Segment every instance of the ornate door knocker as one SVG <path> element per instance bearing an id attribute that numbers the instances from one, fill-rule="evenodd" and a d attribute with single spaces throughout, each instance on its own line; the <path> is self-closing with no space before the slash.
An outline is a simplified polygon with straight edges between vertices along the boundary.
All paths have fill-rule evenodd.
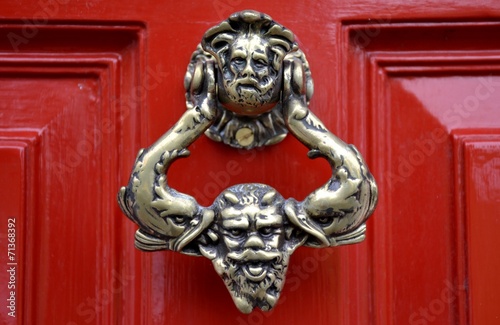
<path id="1" fill-rule="evenodd" d="M 135 234 L 135 246 L 144 251 L 169 250 L 209 258 L 226 285 L 238 309 L 247 314 L 257 307 L 267 312 L 276 304 L 283 286 L 290 256 L 298 246 L 325 247 L 356 243 L 365 239 L 365 222 L 373 211 L 377 201 L 377 186 L 363 159 L 354 146 L 348 145 L 327 130 L 323 124 L 307 107 L 313 91 L 313 83 L 305 55 L 299 48 L 292 32 L 274 21 L 267 15 L 253 11 L 242 11 L 232 15 L 226 20 L 208 30 L 194 53 L 185 78 L 187 110 L 176 124 L 150 147 L 139 152 L 128 185 L 119 191 L 118 198 L 121 210 L 140 227 Z M 267 185 L 253 183 L 235 185 L 223 191 L 209 207 L 200 206 L 194 198 L 169 187 L 167 177 L 169 167 L 177 158 L 189 156 L 188 146 L 204 133 L 212 139 L 235 147 L 251 149 L 257 146 L 275 144 L 283 139 L 289 131 L 310 149 L 309 158 L 322 157 L 328 160 L 332 169 L 332 175 L 328 182 L 299 202 L 292 198 L 285 199 L 274 189 Z"/>

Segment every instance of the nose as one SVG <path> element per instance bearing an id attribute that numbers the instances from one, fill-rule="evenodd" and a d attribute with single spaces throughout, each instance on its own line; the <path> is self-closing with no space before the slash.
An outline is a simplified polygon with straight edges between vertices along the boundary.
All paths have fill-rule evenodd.
<path id="1" fill-rule="evenodd" d="M 265 246 L 265 245 L 261 238 L 255 234 L 253 234 L 247 239 L 244 245 L 244 248 L 264 248 Z"/>
<path id="2" fill-rule="evenodd" d="M 254 77 L 255 75 L 255 74 L 251 66 L 249 61 L 247 61 L 245 67 L 242 72 L 242 77 Z"/>

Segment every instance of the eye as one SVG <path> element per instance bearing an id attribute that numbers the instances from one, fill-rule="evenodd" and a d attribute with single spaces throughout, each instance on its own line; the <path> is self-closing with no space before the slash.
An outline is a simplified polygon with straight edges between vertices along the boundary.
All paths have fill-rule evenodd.
<path id="1" fill-rule="evenodd" d="M 234 64 L 240 66 L 245 64 L 245 60 L 242 58 L 234 58 L 230 61 Z"/>
<path id="2" fill-rule="evenodd" d="M 186 217 L 182 216 L 175 216 L 172 218 L 175 224 L 180 225 L 184 224 L 186 221 Z"/>
<path id="3" fill-rule="evenodd" d="M 257 59 L 254 63 L 255 67 L 260 68 L 264 68 L 267 64 L 264 60 L 260 59 L 258 61 Z"/>
<path id="4" fill-rule="evenodd" d="M 333 218 L 331 217 L 325 216 L 327 217 L 321 217 L 316 219 L 319 224 L 323 226 L 327 226 L 332 222 Z"/>
<path id="5" fill-rule="evenodd" d="M 229 232 L 231 235 L 231 236 L 236 237 L 241 237 L 243 234 L 243 230 L 239 229 L 230 229 Z"/>
<path id="6" fill-rule="evenodd" d="M 269 234 L 273 233 L 274 229 L 271 227 L 264 227 L 259 229 L 259 233 L 261 233 L 263 235 L 271 235 Z"/>

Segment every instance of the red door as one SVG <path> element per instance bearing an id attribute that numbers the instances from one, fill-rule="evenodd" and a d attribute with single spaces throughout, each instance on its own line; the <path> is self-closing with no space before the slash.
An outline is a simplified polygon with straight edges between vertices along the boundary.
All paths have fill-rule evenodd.
<path id="1" fill-rule="evenodd" d="M 0 4 L 0 247 L 0 319 L 2 324 L 361 324 L 500 324 L 499 237 L 500 215 L 500 4 L 495 1 L 430 1 L 331 1 L 235 1 L 225 0 L 186 2 L 27 0 Z M 150 144 L 173 125 L 185 110 L 183 79 L 190 56 L 206 30 L 231 14 L 244 8 L 266 12 L 297 35 L 310 63 L 316 92 L 309 106 L 331 131 L 360 150 L 379 184 L 379 205 L 367 225 L 367 239 L 362 244 L 328 249 L 299 248 L 291 259 L 286 284 L 278 306 L 271 312 L 239 313 L 209 260 L 168 252 L 143 253 L 134 248 L 135 225 L 122 214 L 116 202 L 116 193 L 127 181 L 137 150 Z M 286 197 L 302 199 L 330 176 L 327 163 L 306 158 L 307 149 L 291 136 L 280 144 L 260 150 L 239 151 L 202 137 L 189 148 L 193 155 L 173 165 L 170 171 L 172 187 L 196 197 L 199 203 L 207 206 L 224 188 L 238 183 L 257 182 L 272 185 Z"/>

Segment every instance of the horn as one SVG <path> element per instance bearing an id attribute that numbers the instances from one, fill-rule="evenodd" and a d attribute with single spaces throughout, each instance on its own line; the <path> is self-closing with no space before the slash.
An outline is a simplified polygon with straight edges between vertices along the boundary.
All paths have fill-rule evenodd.
<path id="1" fill-rule="evenodd" d="M 225 199 L 233 204 L 237 204 L 239 201 L 238 197 L 233 193 L 229 191 L 225 191 L 223 195 Z"/>
<path id="2" fill-rule="evenodd" d="M 271 190 L 263 196 L 262 201 L 262 205 L 271 205 L 273 202 L 276 196 L 276 191 L 272 190 Z"/>

